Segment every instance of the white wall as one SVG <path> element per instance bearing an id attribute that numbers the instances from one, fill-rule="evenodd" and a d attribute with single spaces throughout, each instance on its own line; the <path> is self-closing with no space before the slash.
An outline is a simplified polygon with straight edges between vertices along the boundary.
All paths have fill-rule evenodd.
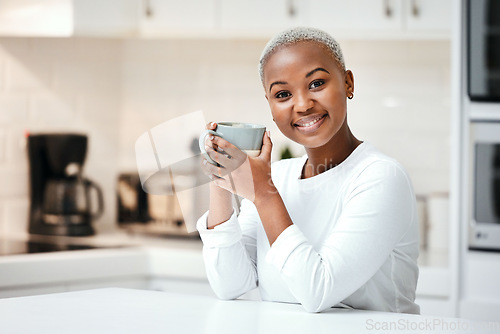
<path id="1" fill-rule="evenodd" d="M 136 138 L 146 130 L 170 118 L 200 109 L 204 110 L 207 120 L 237 120 L 262 123 L 270 127 L 275 149 L 272 156 L 276 159 L 286 140 L 273 124 L 256 69 L 258 58 L 266 41 L 260 40 L 121 40 L 72 38 L 66 39 L 36 39 L 0 38 L 0 235 L 13 231 L 26 231 L 28 199 L 27 165 L 24 134 L 27 129 L 32 132 L 57 130 L 87 132 L 90 137 L 89 155 L 85 169 L 86 175 L 100 183 L 106 194 L 106 214 L 96 225 L 99 232 L 114 228 L 115 209 L 114 190 L 117 171 L 135 169 L 134 146 Z M 344 48 L 347 67 L 353 70 L 355 78 L 355 98 L 349 102 L 348 116 L 354 133 L 358 138 L 371 142 L 400 161 L 409 171 L 418 194 L 449 190 L 449 109 L 450 93 L 449 70 L 449 43 L 444 41 L 340 41 Z M 291 146 L 296 155 L 304 153 L 300 147 Z"/>
<path id="2" fill-rule="evenodd" d="M 27 39 L 1 38 L 0 43 L 0 134 L 0 154 L 3 158 L 0 162 L 0 206 L 4 214 L 0 217 L 0 227 L 3 234 L 26 231 L 28 215 L 28 170 L 25 135 L 26 131 L 34 132 L 59 131 L 73 131 L 89 133 L 89 152 L 84 170 L 88 176 L 100 184 L 105 192 L 105 201 L 108 206 L 106 212 L 100 221 L 111 223 L 114 219 L 114 211 L 111 205 L 114 201 L 113 192 L 118 160 L 120 100 L 121 93 L 120 66 L 120 43 L 116 41 L 104 40 L 56 39 Z M 112 224 L 102 223 L 99 230 L 104 230 Z"/>

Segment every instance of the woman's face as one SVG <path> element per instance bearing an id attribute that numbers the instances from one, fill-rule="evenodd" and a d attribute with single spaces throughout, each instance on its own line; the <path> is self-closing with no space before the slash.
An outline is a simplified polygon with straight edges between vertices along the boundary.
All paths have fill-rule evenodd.
<path id="1" fill-rule="evenodd" d="M 328 51 L 318 43 L 310 41 L 305 41 L 283 47 L 271 55 L 264 67 L 264 86 L 274 121 L 282 133 L 290 139 L 308 148 L 318 148 L 332 142 L 339 131 L 344 125 L 346 118 L 346 97 L 353 93 L 353 77 L 351 72 L 343 70 Z"/>

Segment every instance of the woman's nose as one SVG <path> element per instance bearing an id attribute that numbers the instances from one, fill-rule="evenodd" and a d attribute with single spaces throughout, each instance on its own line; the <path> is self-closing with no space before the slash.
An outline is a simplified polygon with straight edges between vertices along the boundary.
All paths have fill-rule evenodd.
<path id="1" fill-rule="evenodd" d="M 294 111 L 297 112 L 304 112 L 310 109 L 314 106 L 314 102 L 307 93 L 296 93 L 295 96 L 294 107 Z"/>

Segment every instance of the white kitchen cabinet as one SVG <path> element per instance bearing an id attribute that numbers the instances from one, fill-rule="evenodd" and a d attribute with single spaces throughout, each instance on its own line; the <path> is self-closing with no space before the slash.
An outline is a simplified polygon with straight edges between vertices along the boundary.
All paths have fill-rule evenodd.
<path id="1" fill-rule="evenodd" d="M 37 295 L 73 291 L 92 289 L 116 287 L 119 288 L 142 289 L 148 289 L 149 285 L 149 280 L 145 277 L 117 277 L 114 279 L 89 279 L 61 282 L 56 282 L 48 284 L 40 284 L 0 289 L 0 298 L 6 298 Z"/>
<path id="2" fill-rule="evenodd" d="M 216 0 L 185 0 L 181 1 L 175 0 L 142 0 L 142 6 L 140 24 L 140 30 L 141 34 L 150 35 L 178 35 L 183 36 L 189 34 L 194 34 L 208 32 L 214 30 L 216 25 Z"/>
<path id="3" fill-rule="evenodd" d="M 465 300 L 460 301 L 459 306 L 459 317 L 466 319 L 472 319 L 481 321 L 485 321 L 498 323 L 500 316 L 500 304 L 495 300 L 489 300 L 479 300 L 475 301 Z"/>
<path id="4" fill-rule="evenodd" d="M 314 26 L 330 32 L 340 38 L 379 38 L 448 37 L 451 23 L 450 14 L 453 0 L 272 0 L 186 0 L 182 1 L 170 0 L 0 0 L 0 35 L 9 36 L 63 36 L 143 37 L 270 37 L 279 31 L 292 26 Z"/>
<path id="5" fill-rule="evenodd" d="M 459 309 L 459 316 L 465 318 L 489 321 L 498 321 L 500 318 L 500 290 L 498 286 L 500 281 L 500 253 L 467 250 L 463 255 L 461 264 L 462 276 L 462 282 Z"/>
<path id="6" fill-rule="evenodd" d="M 0 35 L 7 36 L 52 37 L 64 37 L 76 35 L 95 36 L 126 36 L 137 34 L 141 4 L 141 0 L 0 0 Z"/>
<path id="7" fill-rule="evenodd" d="M 308 25 L 323 29 L 336 34 L 368 33 L 379 32 L 398 31 L 403 28 L 401 17 L 402 9 L 402 2 L 399 0 L 353 0 L 349 1 L 331 0 L 309 0 L 307 8 L 306 19 Z"/>
<path id="8" fill-rule="evenodd" d="M 420 255 L 419 264 L 419 276 L 416 294 L 416 302 L 420 307 L 420 311 L 422 315 L 444 316 L 455 316 L 455 305 L 451 297 L 450 276 L 450 272 L 448 268 L 443 266 L 434 266 L 439 259 L 433 258 L 429 253 L 422 251 Z"/>
<path id="9" fill-rule="evenodd" d="M 441 316 L 448 317 L 455 317 L 455 305 L 450 299 L 446 298 L 440 298 L 432 296 L 417 296 L 415 301 L 420 307 L 420 314 L 423 315 Z"/>
<path id="10" fill-rule="evenodd" d="M 291 26 L 300 25 L 304 24 L 304 10 L 305 2 L 298 0 L 272 0 L 274 1 L 258 0 L 251 1 L 247 0 L 219 0 L 219 12 L 218 27 L 224 32 L 233 32 L 247 34 L 271 34 Z"/>
<path id="11" fill-rule="evenodd" d="M 445 33 L 450 33 L 451 29 L 451 24 L 452 0 L 404 0 L 405 2 L 403 17 L 405 21 L 405 30 L 412 32 L 422 32 Z"/>
<path id="12" fill-rule="evenodd" d="M 205 33 L 212 34 L 216 26 L 216 0 L 185 0 L 181 1 L 173 0 L 72 0 L 74 12 L 74 35 L 124 37 L 134 36 L 145 37 L 170 37 L 199 36 Z"/>
<path id="13" fill-rule="evenodd" d="M 306 8 L 305 19 L 307 25 L 318 27 L 342 38 L 356 37 L 367 38 L 394 38 L 447 37 L 451 32 L 451 22 L 452 0 L 352 0 L 347 2 L 340 0 L 305 0 L 308 4 Z"/>
<path id="14" fill-rule="evenodd" d="M 13 287 L 5 288 L 0 288 L 0 298 L 7 298 L 27 296 L 46 294 L 54 293 L 67 292 L 66 288 L 64 284 L 52 283 L 54 284 L 40 284 L 28 286 Z"/>
<path id="15" fill-rule="evenodd" d="M 72 16 L 73 10 L 71 0 L 0 0 L 0 35 L 7 36 L 70 36 L 73 32 L 73 23 Z"/>
<path id="16" fill-rule="evenodd" d="M 352 0 L 348 1 L 340 0 L 280 0 L 272 1 L 258 0 L 254 1 L 242 0 L 219 0 L 219 9 L 218 28 L 223 35 L 233 31 L 233 34 L 263 36 L 273 35 L 276 31 L 295 26 L 313 26 L 327 31 L 340 38 L 426 38 L 443 37 L 447 38 L 451 30 L 451 14 L 452 0 Z"/>
<path id="17" fill-rule="evenodd" d="M 128 36 L 137 34 L 141 9 L 141 0 L 72 0 L 73 12 L 73 29 L 75 35 L 94 36 Z"/>

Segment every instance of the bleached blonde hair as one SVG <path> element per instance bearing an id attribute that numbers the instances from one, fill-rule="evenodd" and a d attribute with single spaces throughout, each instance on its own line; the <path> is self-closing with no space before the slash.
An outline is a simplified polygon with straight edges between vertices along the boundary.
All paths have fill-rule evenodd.
<path id="1" fill-rule="evenodd" d="M 343 70 L 345 70 L 345 64 L 341 48 L 337 41 L 329 34 L 319 29 L 308 27 L 297 27 L 288 29 L 279 33 L 268 42 L 262 52 L 258 67 L 260 78 L 263 83 L 264 77 L 263 68 L 272 54 L 282 47 L 305 41 L 312 41 L 318 43 L 326 48 L 331 54 L 334 59 Z"/>

